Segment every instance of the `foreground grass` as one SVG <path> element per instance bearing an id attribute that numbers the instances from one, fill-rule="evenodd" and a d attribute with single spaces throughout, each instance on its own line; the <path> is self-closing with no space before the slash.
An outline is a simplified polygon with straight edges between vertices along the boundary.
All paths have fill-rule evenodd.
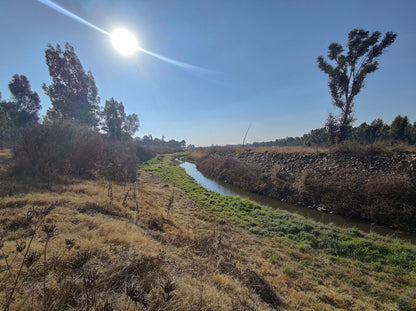
<path id="1" fill-rule="evenodd" d="M 114 185 L 104 181 L 73 181 L 64 185 L 52 185 L 47 189 L 34 188 L 30 191 L 11 193 L 0 198 L 0 310 L 231 310 L 236 311 L 269 310 L 415 310 L 415 292 L 412 287 L 416 280 L 414 262 L 415 247 L 396 241 L 318 225 L 284 213 L 279 213 L 259 207 L 246 200 L 221 196 L 206 190 L 194 182 L 175 162 L 172 155 L 153 160 L 143 167 L 138 184 Z"/>
<path id="2" fill-rule="evenodd" d="M 247 260 L 236 246 L 252 239 L 246 232 L 228 225 L 216 225 L 194 217 L 195 205 L 181 190 L 160 182 L 156 176 L 142 173 L 137 185 L 131 184 L 117 185 L 102 181 L 74 181 L 70 184 L 51 186 L 47 191 L 34 188 L 29 192 L 15 194 L 0 198 L 0 310 L 202 310 L 282 310 L 285 304 L 280 294 L 259 269 L 258 260 Z M 247 254 L 250 248 L 243 246 L 240 251 Z M 200 218 L 205 218 L 203 211 L 199 211 Z"/>
<path id="3" fill-rule="evenodd" d="M 352 291 L 351 297 L 360 296 L 366 301 L 372 301 L 371 308 L 380 309 L 384 308 L 389 309 L 393 308 L 395 304 L 401 305 L 403 310 L 410 310 L 416 307 L 415 295 L 413 286 L 416 281 L 416 247 L 396 239 L 391 239 L 372 234 L 365 234 L 354 229 L 345 230 L 330 226 L 321 225 L 287 213 L 260 206 L 246 199 L 224 196 L 205 189 L 188 176 L 183 169 L 177 166 L 174 155 L 161 156 L 151 161 L 142 169 L 159 175 L 167 182 L 175 185 L 184 191 L 199 205 L 209 212 L 204 220 L 209 221 L 216 217 L 221 217 L 225 221 L 229 221 L 259 236 L 267 237 L 275 245 L 284 245 L 293 250 L 288 253 L 293 257 L 286 264 L 284 268 L 289 276 L 296 278 L 301 276 L 325 285 L 331 284 L 348 288 L 348 292 Z M 281 257 L 274 252 L 270 252 L 269 260 L 273 262 L 280 261 Z M 329 261 L 333 267 L 329 269 L 317 263 L 321 261 Z M 402 301 L 403 294 L 410 292 Z M 339 298 L 343 295 L 338 292 Z"/>

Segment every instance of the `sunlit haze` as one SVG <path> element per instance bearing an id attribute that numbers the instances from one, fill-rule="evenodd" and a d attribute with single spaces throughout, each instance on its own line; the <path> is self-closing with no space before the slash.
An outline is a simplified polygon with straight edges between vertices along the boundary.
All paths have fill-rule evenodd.
<path id="1" fill-rule="evenodd" d="M 140 120 L 139 137 L 150 134 L 154 137 L 181 140 L 199 146 L 241 144 L 249 126 L 246 143 L 268 141 L 289 136 L 299 136 L 324 125 L 329 112 L 339 113 L 332 105 L 327 76 L 317 66 L 317 56 L 327 56 L 328 45 L 334 41 L 346 46 L 349 32 L 355 28 L 383 32 L 392 31 L 398 35 L 397 39 L 379 59 L 379 70 L 369 75 L 362 90 L 355 98 L 355 126 L 379 118 L 390 124 L 397 115 L 407 115 L 412 125 L 416 120 L 415 100 L 416 96 L 416 60 L 414 53 L 416 46 L 416 22 L 414 16 L 416 1 L 411 0 L 293 1 L 229 1 L 215 0 L 211 1 L 77 0 L 21 0 L 2 2 L 0 11 L 2 47 L 0 51 L 0 90 L 3 100 L 10 98 L 8 84 L 15 73 L 27 76 L 33 90 L 39 94 L 42 106 L 41 115 L 50 107 L 50 101 L 42 89 L 42 83 L 51 84 L 44 54 L 48 44 L 65 46 L 65 41 L 72 45 L 85 70 L 90 70 L 94 77 L 102 104 L 110 98 L 123 102 L 127 114 L 136 113 Z"/>
<path id="2" fill-rule="evenodd" d="M 121 53 L 125 55 L 131 55 L 138 51 L 139 47 L 139 46 L 135 37 L 132 33 L 125 29 L 118 28 L 111 35 L 112 42 L 115 48 Z"/>

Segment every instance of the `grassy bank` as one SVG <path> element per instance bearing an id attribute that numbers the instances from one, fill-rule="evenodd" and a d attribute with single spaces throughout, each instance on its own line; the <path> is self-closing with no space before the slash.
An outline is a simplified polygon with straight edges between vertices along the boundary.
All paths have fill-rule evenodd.
<path id="1" fill-rule="evenodd" d="M 299 251 L 299 261 L 300 265 L 304 264 L 301 259 L 304 253 L 317 260 L 324 257 L 337 265 L 344 265 L 354 270 L 358 270 L 371 278 L 373 282 L 390 286 L 392 290 L 404 293 L 416 283 L 416 247 L 395 239 L 391 239 L 372 234 L 365 234 L 353 229 L 344 230 L 331 226 L 324 226 L 287 213 L 260 206 L 246 199 L 224 196 L 207 190 L 198 184 L 190 177 L 175 163 L 174 156 L 165 156 L 153 160 L 141 169 L 160 175 L 167 182 L 175 185 L 184 191 L 199 205 L 210 212 L 206 217 L 213 215 L 221 217 L 223 222 L 231 222 L 257 235 L 270 238 L 274 241 L 288 245 L 293 249 Z M 347 282 L 351 282 L 351 286 L 358 286 L 365 290 L 371 291 L 365 281 L 366 277 L 356 279 L 341 273 L 341 278 Z M 271 256 L 270 261 L 278 260 Z M 415 307 L 414 295 L 412 300 Z M 337 274 L 339 272 L 333 271 L 331 273 Z"/>
<path id="2" fill-rule="evenodd" d="M 200 171 L 209 176 L 229 183 L 245 190 L 281 200 L 290 203 L 329 211 L 333 213 L 407 231 L 414 231 L 416 220 L 416 153 L 394 146 L 373 145 L 363 146 L 349 142 L 334 147 L 329 150 L 306 148 L 285 148 L 264 150 L 264 148 L 243 149 L 239 148 L 200 148 L 193 151 L 187 156 L 195 161 Z"/>

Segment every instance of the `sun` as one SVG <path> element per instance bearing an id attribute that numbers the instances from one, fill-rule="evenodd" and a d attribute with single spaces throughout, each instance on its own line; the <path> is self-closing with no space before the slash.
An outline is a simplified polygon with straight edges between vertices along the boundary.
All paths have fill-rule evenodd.
<path id="1" fill-rule="evenodd" d="M 139 48 L 138 42 L 132 33 L 125 29 L 116 29 L 111 35 L 112 43 L 116 50 L 125 55 L 131 55 L 135 53 Z"/>

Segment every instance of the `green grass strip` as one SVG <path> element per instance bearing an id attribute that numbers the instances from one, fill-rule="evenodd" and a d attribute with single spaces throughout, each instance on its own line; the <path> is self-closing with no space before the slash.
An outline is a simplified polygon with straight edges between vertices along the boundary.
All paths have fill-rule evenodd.
<path id="1" fill-rule="evenodd" d="M 269 237 L 281 237 L 293 241 L 300 251 L 349 258 L 369 265 L 370 268 L 380 271 L 393 272 L 416 272 L 416 246 L 404 242 L 398 239 L 389 238 L 373 234 L 367 234 L 354 229 L 342 229 L 334 226 L 321 224 L 287 212 L 261 206 L 247 199 L 223 195 L 207 190 L 188 175 L 175 159 L 183 154 L 176 154 L 162 155 L 155 158 L 142 165 L 141 170 L 154 173 L 162 178 L 166 183 L 173 184 L 182 190 L 199 205 L 217 216 L 223 217 L 235 224 L 244 228 L 257 235 Z"/>

